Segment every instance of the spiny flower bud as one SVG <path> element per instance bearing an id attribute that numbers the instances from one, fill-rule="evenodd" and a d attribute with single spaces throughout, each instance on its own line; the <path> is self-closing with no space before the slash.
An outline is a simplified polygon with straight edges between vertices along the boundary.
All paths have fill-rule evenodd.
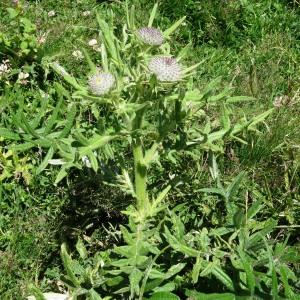
<path id="1" fill-rule="evenodd" d="M 157 76 L 158 80 L 162 81 L 173 82 L 178 81 L 181 79 L 182 73 L 182 69 L 180 65 L 177 62 L 175 58 L 167 57 L 154 57 L 150 62 L 148 65 L 149 70 Z"/>
<path id="2" fill-rule="evenodd" d="M 151 45 L 161 45 L 163 42 L 163 36 L 160 30 L 156 28 L 150 27 L 145 27 L 137 30 L 137 34 L 140 39 L 145 43 Z"/>
<path id="3" fill-rule="evenodd" d="M 91 92 L 96 95 L 103 95 L 109 92 L 109 90 L 113 87 L 115 83 L 115 79 L 113 75 L 110 73 L 97 72 L 97 73 L 89 77 L 88 82 L 89 87 Z"/>

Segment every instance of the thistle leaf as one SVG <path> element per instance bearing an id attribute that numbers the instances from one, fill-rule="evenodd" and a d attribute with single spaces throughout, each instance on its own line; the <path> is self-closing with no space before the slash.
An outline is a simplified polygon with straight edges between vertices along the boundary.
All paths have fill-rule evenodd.
<path id="1" fill-rule="evenodd" d="M 148 27 L 152 27 L 153 22 L 157 11 L 158 5 L 158 3 L 154 3 L 156 4 L 154 5 L 152 10 L 150 16 L 148 23 Z"/>
<path id="2" fill-rule="evenodd" d="M 0 138 L 8 139 L 9 140 L 13 140 L 17 141 L 20 140 L 20 136 L 16 133 L 15 133 L 10 130 L 6 128 L 0 128 Z"/>
<path id="3" fill-rule="evenodd" d="M 46 156 L 45 157 L 42 162 L 36 170 L 36 173 L 37 175 L 41 173 L 47 166 L 49 162 L 49 160 L 51 160 L 54 154 L 54 148 L 52 147 L 50 147 L 48 151 Z"/>
<path id="4" fill-rule="evenodd" d="M 238 252 L 240 257 L 243 265 L 244 270 L 246 274 L 247 285 L 250 292 L 252 296 L 253 296 L 255 288 L 255 278 L 253 273 L 253 269 L 249 260 L 246 255 L 240 247 L 238 250 Z"/>
<path id="5" fill-rule="evenodd" d="M 179 20 L 173 24 L 173 25 L 163 32 L 163 36 L 166 38 L 167 38 L 182 24 L 186 18 L 185 16 L 183 17 Z"/>
<path id="6" fill-rule="evenodd" d="M 116 138 L 118 136 L 106 136 L 94 135 L 94 137 L 89 140 L 89 144 L 86 146 L 80 148 L 79 150 L 79 154 L 80 158 L 81 158 L 86 155 L 87 155 L 92 151 L 96 150 L 104 146 L 110 141 Z"/>
<path id="7" fill-rule="evenodd" d="M 73 262 L 71 258 L 67 252 L 67 249 L 65 244 L 64 242 L 61 246 L 61 256 L 63 264 L 68 276 L 68 278 L 72 283 L 75 287 L 80 287 L 80 283 L 73 271 Z"/>
<path id="8" fill-rule="evenodd" d="M 82 49 L 82 50 L 84 54 L 85 57 L 90 69 L 91 73 L 95 74 L 93 73 L 95 73 L 97 69 L 95 64 L 93 62 L 90 56 L 85 48 Z"/>
<path id="9" fill-rule="evenodd" d="M 159 291 L 161 292 L 156 292 L 148 299 L 151 300 L 180 300 L 180 298 L 176 295 L 170 292 L 164 291 Z"/>

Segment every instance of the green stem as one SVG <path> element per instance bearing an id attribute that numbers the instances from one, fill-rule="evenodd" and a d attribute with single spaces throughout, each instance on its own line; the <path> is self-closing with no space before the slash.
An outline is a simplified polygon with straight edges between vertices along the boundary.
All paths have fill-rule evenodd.
<path id="1" fill-rule="evenodd" d="M 140 140 L 139 140 L 137 141 L 136 141 L 133 147 L 134 162 L 135 184 L 135 191 L 137 199 L 137 206 L 139 211 L 144 211 L 147 209 L 148 205 L 147 184 L 147 167 L 144 165 L 143 160 L 143 153 L 142 146 Z"/>
<path id="2" fill-rule="evenodd" d="M 134 141 L 133 146 L 134 165 L 135 185 L 135 191 L 137 199 L 137 209 L 142 213 L 147 211 L 149 205 L 148 201 L 147 186 L 147 166 L 145 165 L 144 158 L 143 148 L 141 140 L 138 136 Z M 139 130 L 142 125 L 144 110 L 140 110 L 137 114 L 133 123 L 134 130 Z"/>

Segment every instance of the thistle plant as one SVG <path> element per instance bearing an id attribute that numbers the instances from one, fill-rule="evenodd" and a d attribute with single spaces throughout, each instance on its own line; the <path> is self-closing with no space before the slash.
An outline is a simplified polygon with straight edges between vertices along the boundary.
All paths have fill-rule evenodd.
<path id="1" fill-rule="evenodd" d="M 184 141 L 186 148 L 193 146 L 209 151 L 223 152 L 223 141 L 225 136 L 238 139 L 237 135 L 246 128 L 255 130 L 255 125 L 266 118 L 271 111 L 265 113 L 250 120 L 243 118 L 236 124 L 232 125 L 230 121 L 230 103 L 254 99 L 251 98 L 230 96 L 229 89 L 214 96 L 214 90 L 219 80 L 212 81 L 202 92 L 192 85 L 191 78 L 199 64 L 186 67 L 179 60 L 184 61 L 184 57 L 176 58 L 165 50 L 168 46 L 161 48 L 161 55 L 153 54 L 156 50 L 158 38 L 160 31 L 151 27 L 157 6 L 155 6 L 151 15 L 148 26 L 137 30 L 133 25 L 132 14 L 128 12 L 127 23 L 123 29 L 123 36 L 119 39 L 115 36 L 110 26 L 98 16 L 98 21 L 102 34 L 103 43 L 101 50 L 102 65 L 100 69 L 96 67 L 87 51 L 83 51 L 91 70 L 85 82 L 80 82 L 56 62 L 50 66 L 74 88 L 72 98 L 81 100 L 81 103 L 86 103 L 92 107 L 99 105 L 105 106 L 119 123 L 113 125 L 115 132 L 105 132 L 101 135 L 96 134 L 89 140 L 79 135 L 77 130 L 74 137 L 81 145 L 79 149 L 79 160 L 87 156 L 94 171 L 98 171 L 98 158 L 94 155 L 109 143 L 118 140 L 128 143 L 133 155 L 133 170 L 132 174 L 121 166 L 121 177 L 126 175 L 126 190 L 137 199 L 133 214 L 137 220 L 141 221 L 156 214 L 159 204 L 149 193 L 147 186 L 147 175 L 152 163 L 158 158 L 164 141 L 170 133 L 174 133 L 179 126 L 189 136 L 189 140 Z M 208 105 L 214 105 L 223 100 L 222 127 L 212 129 L 209 120 L 207 124 L 199 125 L 202 129 L 197 129 L 193 124 L 203 118 L 204 108 Z M 169 36 L 177 29 L 184 20 L 183 18 L 161 34 L 167 46 Z M 75 156 L 69 155 L 62 168 L 62 174 L 66 175 L 66 168 L 73 166 Z M 158 198 L 161 202 L 171 187 L 168 186 Z M 145 48 L 141 40 L 147 45 L 151 44 L 150 48 Z M 141 35 L 136 40 L 136 31 Z M 75 153 L 70 148 L 69 153 Z M 59 181 L 64 177 L 59 175 Z"/>
<path id="2" fill-rule="evenodd" d="M 227 88 L 219 93 L 216 92 L 220 79 L 214 80 L 200 91 L 193 81 L 193 75 L 201 62 L 191 66 L 185 65 L 185 48 L 177 55 L 171 54 L 169 40 L 171 35 L 183 22 L 184 18 L 179 20 L 169 28 L 162 32 L 153 26 L 157 5 L 153 9 L 146 27 L 136 28 L 134 17 L 134 8 L 129 9 L 126 4 L 127 23 L 123 25 L 122 36 L 115 35 L 113 24 L 108 24 L 97 15 L 97 19 L 101 33 L 101 69 L 97 68 L 88 52 L 83 51 L 91 72 L 83 78 L 76 78 L 56 62 L 51 64 L 52 69 L 69 85 L 56 84 L 57 93 L 72 102 L 68 113 L 66 129 L 60 129 L 62 122 L 56 122 L 56 116 L 49 120 L 50 125 L 42 130 L 24 129 L 28 145 L 28 134 L 34 133 L 33 145 L 43 142 L 48 151 L 38 171 L 42 171 L 57 153 L 62 157 L 61 168 L 56 183 L 63 179 L 67 174 L 68 169 L 75 167 L 83 168 L 82 161 L 88 161 L 87 166 L 91 166 L 95 172 L 99 172 L 99 164 L 105 164 L 104 153 L 109 152 L 110 158 L 122 157 L 123 163 L 128 157 L 123 154 L 107 150 L 108 146 L 120 141 L 129 148 L 133 158 L 132 165 L 118 162 L 118 174 L 115 179 L 119 187 L 133 196 L 135 202 L 123 212 L 129 217 L 129 226 L 121 229 L 126 245 L 117 247 L 113 251 L 121 260 L 104 259 L 96 266 L 105 265 L 100 273 L 107 276 L 103 283 L 103 290 L 106 291 L 128 280 L 130 286 L 115 292 L 122 295 L 127 293 L 130 299 L 143 299 L 143 295 L 148 291 L 147 280 L 153 280 L 151 285 L 156 288 L 183 269 L 185 264 L 178 263 L 175 267 L 161 269 L 159 274 L 151 273 L 157 259 L 172 246 L 163 244 L 160 232 L 163 227 L 158 217 L 166 207 L 164 202 L 172 186 L 166 184 L 163 190 L 155 194 L 148 188 L 148 173 L 154 163 L 158 163 L 161 155 L 175 150 L 164 142 L 172 136 L 178 143 L 177 150 L 185 151 L 194 147 L 202 151 L 223 153 L 225 139 L 233 139 L 243 142 L 242 133 L 246 130 L 257 130 L 256 125 L 267 117 L 272 110 L 249 119 L 244 116 L 234 123 L 231 122 L 232 106 L 235 102 L 253 100 L 253 98 L 238 96 L 231 96 L 231 90 Z M 100 128 L 96 126 L 87 130 L 76 120 L 77 111 L 84 110 L 91 107 L 95 117 L 100 119 L 100 108 L 105 108 L 112 120 Z M 72 261 L 63 245 L 61 254 L 68 273 L 68 282 L 72 282 L 71 288 L 75 288 L 78 293 L 85 277 L 78 278 L 70 266 Z M 212 122 L 207 108 L 218 105 L 220 109 L 219 122 Z M 178 250 L 167 230 L 167 241 Z M 95 297 L 94 288 L 86 292 Z M 54 128 L 61 131 L 49 133 Z"/>

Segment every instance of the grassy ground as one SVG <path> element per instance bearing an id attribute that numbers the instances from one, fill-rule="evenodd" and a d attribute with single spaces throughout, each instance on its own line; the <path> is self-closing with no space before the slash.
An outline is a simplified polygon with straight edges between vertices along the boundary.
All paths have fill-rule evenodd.
<path id="1" fill-rule="evenodd" d="M 224 182 L 228 182 L 242 170 L 246 170 L 248 175 L 244 183 L 250 192 L 262 195 L 266 204 L 262 215 L 266 218 L 272 217 L 278 221 L 278 235 L 291 236 L 290 243 L 299 246 L 299 228 L 300 206 L 299 186 L 300 178 L 300 124 L 299 120 L 300 106 L 300 48 L 299 44 L 300 8 L 296 1 L 236 1 L 179 1 L 161 1 L 159 26 L 163 27 L 186 14 L 187 19 L 174 38 L 173 49 L 178 52 L 185 43 L 191 43 L 188 60 L 191 64 L 203 60 L 195 79 L 200 87 L 221 75 L 221 87 L 230 86 L 233 94 L 253 96 L 258 100 L 239 106 L 234 113 L 237 119 L 243 115 L 254 115 L 276 105 L 276 109 L 271 118 L 261 124 L 259 134 L 245 134 L 244 138 L 247 144 L 231 141 L 226 144 L 226 153 L 218 156 L 218 163 Z M 60 289 L 58 278 L 61 265 L 59 250 L 61 242 L 67 239 L 73 245 L 77 236 L 88 236 L 92 241 L 91 252 L 108 245 L 110 241 L 104 238 L 105 234 L 99 228 L 100 224 L 115 224 L 124 220 L 119 211 L 130 202 L 113 187 L 103 187 L 95 178 L 81 183 L 88 173 L 74 172 L 56 188 L 52 184 L 57 173 L 55 167 L 26 180 L 26 172 L 31 173 L 41 160 L 39 153 L 27 153 L 24 164 L 19 156 L 16 160 L 5 156 L 5 139 L 0 138 L 0 175 L 8 169 L 11 175 L 2 177 L 0 191 L 0 291 L 1 299 L 23 299 L 28 293 L 27 287 L 29 283 L 38 283 L 44 289 Z M 55 58 L 78 78 L 87 68 L 85 63 L 71 54 L 85 46 L 89 48 L 91 54 L 98 55 L 96 47 L 86 46 L 91 39 L 99 39 L 95 17 L 96 10 L 103 16 L 107 16 L 109 8 L 113 8 L 117 22 L 121 25 L 124 19 L 118 1 L 78 1 L 63 0 L 59 1 L 25 1 L 23 14 L 37 26 L 36 35 L 40 44 L 38 54 L 34 61 L 32 74 L 37 77 L 23 89 L 35 94 L 37 80 L 45 92 L 51 93 L 52 73 L 46 82 L 42 77 L 48 75 L 47 62 Z M 196 205 L 190 209 L 198 214 L 199 207 L 203 210 L 208 209 L 201 199 L 202 195 L 196 189 L 211 184 L 207 162 L 207 154 L 201 153 L 197 167 L 193 163 L 187 169 L 188 157 L 181 157 L 174 166 L 169 160 L 164 162 L 175 174 L 197 174 L 192 183 L 182 186 L 169 197 L 176 203 L 190 198 Z M 1 127 L 7 127 L 15 105 L 6 84 L 2 82 L 0 88 L 1 109 L 2 117 L 0 121 Z M 14 31 L 5 9 L 11 6 L 9 0 L 0 3 L 0 32 L 9 33 Z M 137 18 L 143 23 L 144 11 L 151 9 L 152 1 L 135 1 Z M 159 169 L 153 171 L 153 186 L 163 185 L 162 179 L 166 174 Z M 32 63 L 22 59 L 16 59 L 12 62 L 14 70 L 19 70 L 25 63 L 30 71 Z M 216 209 L 207 213 L 207 217 L 216 225 L 220 211 Z M 0 61 L 6 57 L 0 51 Z M 48 16 L 53 9 L 55 16 Z"/>

